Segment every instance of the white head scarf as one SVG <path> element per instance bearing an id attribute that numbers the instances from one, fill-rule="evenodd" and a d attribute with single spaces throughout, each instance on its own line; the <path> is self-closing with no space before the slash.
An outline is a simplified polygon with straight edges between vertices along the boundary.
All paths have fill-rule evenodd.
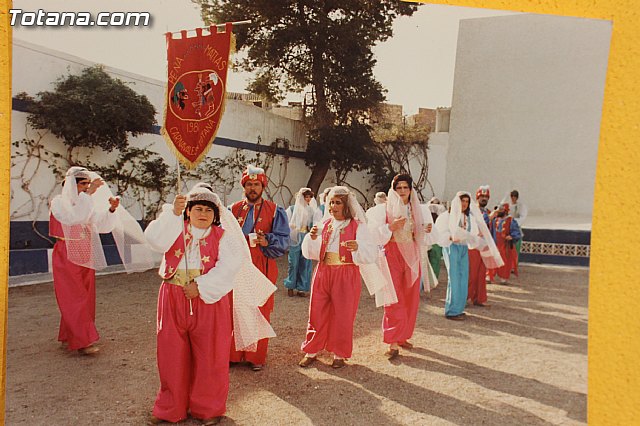
<path id="1" fill-rule="evenodd" d="M 207 184 L 202 182 L 197 184 L 188 192 L 186 196 L 188 202 L 195 201 L 206 201 L 210 202 L 214 204 L 220 209 L 221 201 L 218 195 L 212 191 L 211 187 Z"/>
<path id="2" fill-rule="evenodd" d="M 293 210 L 293 213 L 289 222 L 290 230 L 290 236 L 291 244 L 294 245 L 298 244 L 299 240 L 300 231 L 306 228 L 307 232 L 313 225 L 313 220 L 314 214 L 317 208 L 317 203 L 313 196 L 308 205 L 304 197 L 304 193 L 312 190 L 305 187 L 300 189 L 295 196 L 295 202 Z"/>
<path id="3" fill-rule="evenodd" d="M 91 180 L 89 172 L 86 168 L 78 166 L 73 166 L 66 172 L 62 192 L 62 198 L 64 202 L 65 206 L 70 206 L 75 205 L 79 195 L 77 189 L 76 183 L 76 179 L 84 179 Z"/>
<path id="4" fill-rule="evenodd" d="M 321 206 L 326 204 L 327 202 L 327 197 L 332 188 L 333 187 L 328 187 L 324 189 L 324 191 L 319 196 L 319 205 Z"/>
<path id="5" fill-rule="evenodd" d="M 275 337 L 275 332 L 269 323 L 264 317 L 259 309 L 277 288 L 252 263 L 250 251 L 242 230 L 233 214 L 222 203 L 218 195 L 212 191 L 204 184 L 196 184 L 187 195 L 188 201 L 208 201 L 213 203 L 217 206 L 220 216 L 221 227 L 225 230 L 220 243 L 230 248 L 234 255 L 242 257 L 241 268 L 234 277 L 233 292 L 233 312 L 234 334 L 236 350 L 256 351 L 259 339 Z"/>
<path id="6" fill-rule="evenodd" d="M 460 243 L 466 243 L 469 249 L 478 249 L 487 268 L 494 269 L 503 265 L 504 263 L 486 224 L 482 213 L 476 203 L 472 202 L 470 193 L 463 191 L 459 191 L 451 202 L 451 211 L 449 215 L 449 230 L 453 239 Z M 470 227 L 470 232 L 460 227 L 462 220 L 461 195 L 469 195 L 470 203 L 469 207 L 470 213 L 469 217 Z"/>
<path id="7" fill-rule="evenodd" d="M 397 245 L 399 250 L 404 260 L 411 272 L 411 283 L 415 283 L 420 276 L 420 268 L 421 252 L 420 245 L 425 239 L 425 222 L 417 194 L 414 188 L 411 188 L 410 201 L 406 206 L 393 187 L 393 181 L 388 193 L 386 208 L 387 216 L 389 221 L 399 218 L 408 218 L 403 228 L 393 232 Z M 402 233 L 411 233 L 413 238 L 409 241 L 405 241 L 400 235 Z"/>
<path id="8" fill-rule="evenodd" d="M 377 205 L 382 204 L 387 202 L 387 194 L 383 192 L 379 192 L 375 194 L 374 201 L 375 205 Z"/>
<path id="9" fill-rule="evenodd" d="M 438 198 L 434 197 L 428 202 L 427 207 L 431 214 L 432 213 L 436 214 L 436 217 L 445 212 L 446 211 L 446 207 L 441 204 Z"/>
<path id="10" fill-rule="evenodd" d="M 329 202 L 335 196 L 348 196 L 346 206 L 350 211 L 354 219 L 361 223 L 366 223 L 366 218 L 365 213 L 362 207 L 359 203 L 354 193 L 344 186 L 334 186 L 329 192 L 325 200 L 325 209 L 322 221 L 323 224 L 332 217 L 330 213 Z"/>

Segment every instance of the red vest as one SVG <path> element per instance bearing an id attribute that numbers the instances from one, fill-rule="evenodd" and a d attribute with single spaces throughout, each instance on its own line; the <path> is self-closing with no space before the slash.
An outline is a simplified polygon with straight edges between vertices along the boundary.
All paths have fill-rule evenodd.
<path id="1" fill-rule="evenodd" d="M 274 218 L 276 213 L 277 205 L 270 201 L 263 199 L 260 205 L 256 204 L 253 211 L 254 217 L 254 231 L 252 232 L 262 231 L 266 234 L 271 232 Z M 246 199 L 244 199 L 232 205 L 231 210 L 234 216 L 237 219 L 240 226 L 242 228 L 247 216 L 250 207 Z"/>
<path id="2" fill-rule="evenodd" d="M 52 213 L 50 214 L 49 227 L 49 236 L 50 236 L 61 239 L 64 238 L 64 234 L 61 223 L 56 219 Z"/>
<path id="3" fill-rule="evenodd" d="M 504 241 L 506 237 L 510 235 L 511 222 L 513 218 L 510 216 L 503 218 L 495 217 L 493 220 L 493 226 L 495 230 L 496 241 Z"/>
<path id="4" fill-rule="evenodd" d="M 348 225 L 340 231 L 339 242 L 340 240 L 339 249 L 339 254 L 341 262 L 346 263 L 353 263 L 352 252 L 347 249 L 344 242 L 352 240 L 356 240 L 356 236 L 358 224 L 353 218 Z M 334 228 L 331 225 L 331 219 L 329 219 L 324 223 L 324 227 L 322 233 L 322 243 L 320 253 L 320 260 L 324 259 L 330 238 Z"/>
<path id="5" fill-rule="evenodd" d="M 49 235 L 60 240 L 65 240 L 65 239 L 78 241 L 81 240 L 85 240 L 90 241 L 90 238 L 86 238 L 91 236 L 91 232 L 87 228 L 91 225 L 83 224 L 79 224 L 67 226 L 67 231 L 71 233 L 71 235 L 65 235 L 61 222 L 55 218 L 55 216 L 50 212 L 49 229 Z M 90 247 L 90 244 L 87 245 Z"/>
<path id="6" fill-rule="evenodd" d="M 211 226 L 211 232 L 206 236 L 198 241 L 201 259 L 201 273 L 204 274 L 216 265 L 218 259 L 219 249 L 219 242 L 224 232 L 223 229 L 217 226 Z M 185 238 L 188 242 L 192 237 L 188 230 L 189 229 L 188 222 L 185 222 L 185 236 L 180 235 L 176 240 L 168 251 L 164 255 L 165 270 L 159 275 L 165 280 L 169 279 L 174 276 L 185 251 Z"/>

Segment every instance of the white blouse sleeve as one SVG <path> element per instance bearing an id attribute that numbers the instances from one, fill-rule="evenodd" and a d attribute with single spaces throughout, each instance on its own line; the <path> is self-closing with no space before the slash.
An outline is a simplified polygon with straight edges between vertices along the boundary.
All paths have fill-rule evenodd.
<path id="1" fill-rule="evenodd" d="M 76 203 L 71 210 L 63 208 L 61 197 L 55 197 L 51 203 L 51 212 L 58 221 L 65 225 L 75 225 L 88 223 L 93 212 L 93 203 L 91 197 L 83 192 L 78 195 Z"/>
<path id="2" fill-rule="evenodd" d="M 356 233 L 356 240 L 358 244 L 358 249 L 351 253 L 355 264 L 359 265 L 375 263 L 378 255 L 378 246 L 371 236 L 366 224 L 360 223 Z"/>
<path id="3" fill-rule="evenodd" d="M 117 222 L 116 212 L 112 213 L 107 209 L 103 211 L 97 211 L 95 208 L 90 219 L 91 223 L 96 226 L 98 232 L 103 234 L 112 232 L 115 227 Z"/>
<path id="4" fill-rule="evenodd" d="M 305 258 L 312 260 L 319 260 L 322 240 L 322 237 L 319 231 L 315 240 L 312 239 L 310 234 L 307 234 L 304 239 L 301 246 L 302 254 Z"/>
<path id="5" fill-rule="evenodd" d="M 392 234 L 386 221 L 386 207 L 383 203 L 368 210 L 366 214 L 369 232 L 375 244 L 383 246 L 387 244 L 391 238 Z"/>
<path id="6" fill-rule="evenodd" d="M 528 214 L 528 209 L 526 205 L 524 204 L 519 203 L 520 207 L 519 208 L 519 217 L 515 219 L 519 226 L 522 226 Z"/>
<path id="7" fill-rule="evenodd" d="M 241 256 L 236 255 L 225 241 L 225 234 L 220 238 L 218 259 L 215 266 L 205 274 L 195 278 L 201 298 L 206 304 L 212 304 L 218 301 L 233 289 L 234 278 L 240 269 L 242 260 Z"/>
<path id="8" fill-rule="evenodd" d="M 318 207 L 315 211 L 313 217 L 313 223 L 314 225 L 318 225 L 322 223 L 323 214 L 322 210 Z"/>
<path id="9" fill-rule="evenodd" d="M 157 252 L 164 253 L 170 248 L 181 233 L 183 229 L 183 215 L 176 216 L 173 212 L 173 206 L 170 204 L 164 204 L 161 213 L 158 218 L 150 223 L 145 230 L 144 233 L 146 239 L 152 249 Z"/>
<path id="10" fill-rule="evenodd" d="M 449 229 L 449 213 L 445 212 L 440 215 L 436 220 L 434 227 L 436 233 L 434 234 L 438 239 L 434 242 L 442 247 L 448 247 L 452 244 L 451 237 L 451 233 Z"/>

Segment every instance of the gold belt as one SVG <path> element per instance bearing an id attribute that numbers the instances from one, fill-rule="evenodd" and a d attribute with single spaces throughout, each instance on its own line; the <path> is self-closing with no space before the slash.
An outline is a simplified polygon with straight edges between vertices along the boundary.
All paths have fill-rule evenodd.
<path id="1" fill-rule="evenodd" d="M 201 275 L 201 271 L 198 269 L 190 269 L 186 271 L 183 269 L 178 269 L 174 275 L 169 279 L 165 279 L 166 282 L 178 286 L 183 287 L 195 278 Z"/>
<path id="2" fill-rule="evenodd" d="M 338 253 L 329 252 L 326 252 L 323 261 L 324 264 L 330 266 L 352 265 L 355 263 L 349 263 L 344 260 L 347 259 L 343 256 L 342 258 Z"/>
<path id="3" fill-rule="evenodd" d="M 394 233 L 390 239 L 391 242 L 402 243 L 414 242 L 415 238 L 412 232 L 402 232 L 398 233 Z"/>
<path id="4" fill-rule="evenodd" d="M 305 233 L 309 231 L 309 228 L 305 226 L 306 227 L 301 227 L 299 230 L 300 233 Z"/>
<path id="5" fill-rule="evenodd" d="M 59 236 L 50 236 L 58 240 L 65 241 L 82 241 L 87 239 L 85 238 L 73 239 L 61 237 Z"/>

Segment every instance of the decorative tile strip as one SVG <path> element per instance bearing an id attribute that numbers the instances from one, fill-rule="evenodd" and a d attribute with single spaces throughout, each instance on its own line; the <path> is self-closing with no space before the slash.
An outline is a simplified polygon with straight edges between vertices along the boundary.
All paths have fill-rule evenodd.
<path id="1" fill-rule="evenodd" d="M 561 256 L 582 257 L 590 257 L 590 246 L 586 245 L 555 243 L 536 242 L 524 241 L 521 248 L 521 253 L 532 254 L 537 254 Z"/>

